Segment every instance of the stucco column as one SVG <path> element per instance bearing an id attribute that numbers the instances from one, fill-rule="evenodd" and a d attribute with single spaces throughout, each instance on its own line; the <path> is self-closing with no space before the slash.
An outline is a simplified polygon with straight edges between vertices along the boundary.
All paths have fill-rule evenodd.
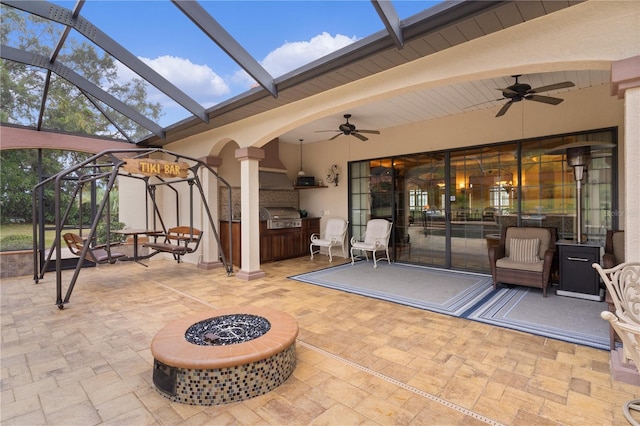
<path id="1" fill-rule="evenodd" d="M 612 95 L 617 95 L 620 99 L 624 98 L 625 116 L 624 141 L 624 175 L 625 189 L 623 219 L 625 234 L 625 261 L 640 261 L 640 185 L 636 184 L 638 166 L 640 162 L 640 56 L 634 57 L 612 63 L 611 82 Z"/>
<path id="2" fill-rule="evenodd" d="M 236 159 L 240 161 L 241 179 L 241 260 L 242 267 L 235 276 L 246 281 L 264 277 L 265 273 L 260 270 L 260 246 L 259 223 L 259 161 L 264 158 L 264 150 L 252 147 L 237 149 L 235 155 Z"/>
<path id="3" fill-rule="evenodd" d="M 220 255 L 219 248 L 216 239 L 213 237 L 214 231 L 203 205 L 200 213 L 202 218 L 203 235 L 211 237 L 203 239 L 202 246 L 202 256 L 197 266 L 203 269 L 211 269 L 224 266 L 219 259 Z M 219 223 L 218 179 L 206 168 L 200 167 L 200 178 L 207 203 L 209 207 L 214 226 L 219 232 L 226 232 L 218 229 Z M 220 157 L 202 157 L 200 160 L 216 171 L 222 162 Z"/>

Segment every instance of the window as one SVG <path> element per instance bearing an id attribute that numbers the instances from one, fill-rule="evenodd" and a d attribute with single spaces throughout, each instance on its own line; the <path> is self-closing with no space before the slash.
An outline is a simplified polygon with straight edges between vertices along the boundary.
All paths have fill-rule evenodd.
<path id="1" fill-rule="evenodd" d="M 483 272 L 488 272 L 487 241 L 497 238 L 506 226 L 556 227 L 560 239 L 576 239 L 576 181 L 564 155 L 547 154 L 554 148 L 570 143 L 596 141 L 610 144 L 618 139 L 615 128 L 460 149 L 442 152 L 423 153 L 350 163 L 350 198 L 352 235 L 358 237 L 364 230 L 368 219 L 382 217 L 394 221 L 394 234 L 412 242 L 411 258 L 406 251 L 396 250 L 396 259 L 422 264 Z M 616 149 L 592 149 L 587 177 L 583 183 L 583 232 L 589 241 L 604 241 L 607 229 L 617 229 L 616 169 Z"/>

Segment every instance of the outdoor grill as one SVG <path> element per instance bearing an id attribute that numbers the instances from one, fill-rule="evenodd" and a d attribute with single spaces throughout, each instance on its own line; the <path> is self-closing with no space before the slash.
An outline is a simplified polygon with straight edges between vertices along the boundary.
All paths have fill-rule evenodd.
<path id="1" fill-rule="evenodd" d="M 267 221 L 267 229 L 301 228 L 302 222 L 299 211 L 295 208 L 291 207 L 260 207 L 260 220 L 264 220 Z"/>

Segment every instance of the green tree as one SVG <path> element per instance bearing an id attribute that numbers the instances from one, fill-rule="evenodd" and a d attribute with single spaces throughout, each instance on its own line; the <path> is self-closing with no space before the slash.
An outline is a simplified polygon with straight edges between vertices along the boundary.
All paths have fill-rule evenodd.
<path id="1" fill-rule="evenodd" d="M 140 77 L 124 83 L 119 79 L 118 66 L 114 58 L 85 39 L 68 38 L 56 60 L 154 121 L 158 121 L 162 114 L 160 103 L 148 102 L 146 84 Z M 43 117 L 43 128 L 80 134 L 97 135 L 115 138 L 123 138 L 119 131 L 93 104 L 84 93 L 67 81 L 53 73 Z M 35 126 L 40 110 L 46 73 L 41 69 L 2 59 L 0 63 L 0 96 L 1 106 L 0 119 L 4 122 Z M 3 44 L 49 57 L 51 53 L 51 46 L 55 46 L 60 38 L 63 27 L 48 20 L 20 12 L 2 4 L 2 27 L 0 37 Z M 149 133 L 147 129 L 141 128 L 138 124 L 98 101 L 93 99 L 126 134 L 131 140 L 137 140 Z"/>
<path id="2" fill-rule="evenodd" d="M 20 150 L 0 150 L 0 190 L 1 198 L 0 202 L 1 210 L 0 223 L 21 222 L 30 223 L 32 218 L 33 187 L 38 183 L 38 149 L 22 149 Z M 42 173 L 45 178 L 53 175 L 62 170 L 87 158 L 89 154 L 57 150 L 43 150 L 42 161 Z M 54 219 L 54 189 L 53 185 L 44 186 L 43 199 L 45 218 L 46 223 L 52 223 Z M 61 205 L 67 205 L 70 201 L 71 188 L 76 184 L 72 182 L 62 182 Z M 74 205 L 71 211 L 70 220 L 78 222 L 78 206 Z M 100 194 L 104 192 L 99 190 L 97 199 L 100 199 Z M 114 199 L 113 192 L 110 198 Z"/>
<path id="3" fill-rule="evenodd" d="M 124 82 L 119 79 L 117 62 L 114 58 L 81 37 L 67 39 L 56 60 L 156 122 L 162 114 L 160 104 L 149 102 L 147 96 L 146 83 L 139 78 Z M 94 105 L 83 92 L 64 79 L 52 74 L 42 121 L 42 128 L 78 134 L 95 135 L 124 139 L 119 131 Z M 43 69 L 3 59 L 0 63 L 0 118 L 1 122 L 35 127 L 39 116 L 47 73 Z M 38 150 L 0 150 L 0 208 L 0 222 L 7 223 L 10 219 L 31 222 L 32 189 L 38 182 Z M 61 36 L 64 27 L 48 20 L 19 11 L 3 4 L 0 8 L 3 23 L 0 27 L 0 41 L 5 45 L 50 57 Z M 86 154 L 44 150 L 42 169 L 45 177 L 56 173 L 85 158 Z M 131 140 L 137 140 L 150 132 L 131 120 L 93 99 L 126 134 Z M 53 206 L 53 186 L 46 189 L 44 196 L 45 206 Z M 117 212 L 117 197 L 112 191 L 112 206 Z M 52 216 L 47 207 L 46 220 L 51 222 Z"/>

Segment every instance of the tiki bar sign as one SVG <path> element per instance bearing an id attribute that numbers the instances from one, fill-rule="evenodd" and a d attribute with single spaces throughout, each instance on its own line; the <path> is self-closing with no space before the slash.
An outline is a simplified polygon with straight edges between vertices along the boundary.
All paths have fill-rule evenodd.
<path id="1" fill-rule="evenodd" d="M 162 160 L 144 159 L 138 159 L 126 158 L 123 167 L 124 171 L 134 174 L 140 174 L 146 176 L 155 176 L 167 178 L 185 178 L 188 176 L 189 164 L 184 162 L 174 162 Z"/>

